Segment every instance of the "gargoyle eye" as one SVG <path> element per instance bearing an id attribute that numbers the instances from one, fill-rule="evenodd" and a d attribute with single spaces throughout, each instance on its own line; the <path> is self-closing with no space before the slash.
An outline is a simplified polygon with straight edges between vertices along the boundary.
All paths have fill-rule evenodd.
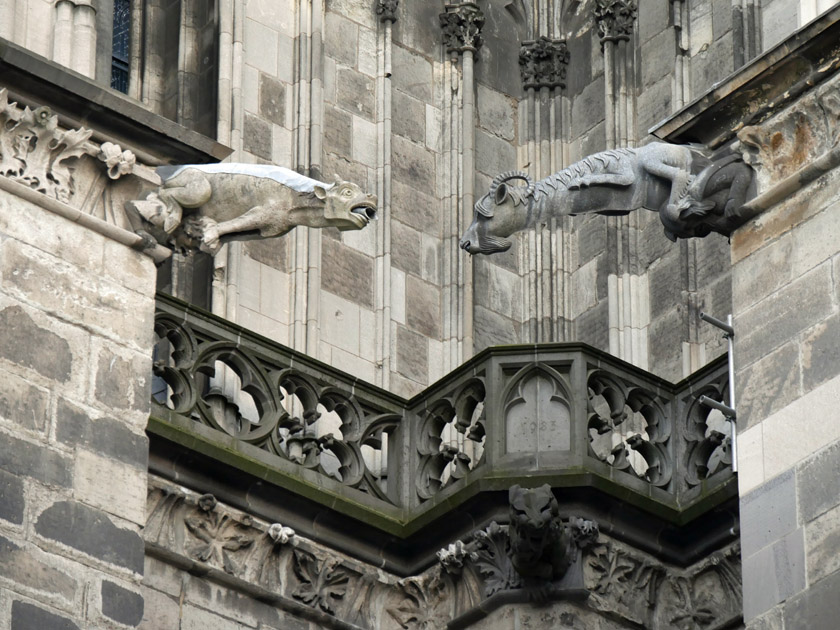
<path id="1" fill-rule="evenodd" d="M 353 192 L 351 189 L 347 188 L 342 193 L 342 195 L 347 197 L 352 196 Z"/>

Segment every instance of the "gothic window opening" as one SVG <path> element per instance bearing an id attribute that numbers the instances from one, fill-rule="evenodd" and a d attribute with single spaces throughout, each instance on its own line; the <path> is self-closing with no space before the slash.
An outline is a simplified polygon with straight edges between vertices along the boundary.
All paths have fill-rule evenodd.
<path id="1" fill-rule="evenodd" d="M 130 0 L 114 0 L 112 45 L 111 88 L 124 93 L 128 93 L 129 78 L 130 25 L 131 21 Z"/>

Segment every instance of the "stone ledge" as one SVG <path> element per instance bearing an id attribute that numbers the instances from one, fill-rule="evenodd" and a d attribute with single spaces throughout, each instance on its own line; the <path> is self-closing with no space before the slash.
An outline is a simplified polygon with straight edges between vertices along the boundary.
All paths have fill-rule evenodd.
<path id="1" fill-rule="evenodd" d="M 744 126 L 760 123 L 834 73 L 840 66 L 838 47 L 840 40 L 840 6 L 836 6 L 796 32 L 787 39 L 738 70 L 678 112 L 651 128 L 649 132 L 658 138 L 675 143 L 700 142 L 711 148 L 716 148 L 733 139 L 736 132 Z"/>
<path id="2" fill-rule="evenodd" d="M 70 129 L 85 127 L 94 130 L 94 140 L 115 142 L 132 151 L 149 164 L 180 164 L 217 162 L 231 154 L 231 149 L 211 139 L 150 111 L 143 104 L 14 44 L 0 38 L 0 87 L 8 87 L 11 99 L 34 108 L 48 102 L 59 118 L 61 125 Z"/>

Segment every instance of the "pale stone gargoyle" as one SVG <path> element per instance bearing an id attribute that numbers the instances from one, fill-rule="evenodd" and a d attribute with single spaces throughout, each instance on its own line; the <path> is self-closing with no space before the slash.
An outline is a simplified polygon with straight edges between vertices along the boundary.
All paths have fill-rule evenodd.
<path id="1" fill-rule="evenodd" d="M 736 154 L 730 153 L 712 157 L 701 147 L 654 142 L 638 148 L 616 149 L 594 154 L 536 183 L 526 173 L 512 172 L 499 175 L 492 181 L 489 192 L 476 202 L 473 221 L 461 239 L 460 246 L 469 253 L 489 254 L 508 250 L 512 243 L 509 237 L 516 232 L 533 227 L 553 217 L 589 213 L 620 215 L 644 208 L 658 212 L 668 238 L 674 241 L 678 238 L 703 237 L 714 231 L 728 236 L 738 223 L 736 210 L 754 194 L 753 171 Z M 513 180 L 525 181 L 525 186 L 512 185 Z"/>
<path id="2" fill-rule="evenodd" d="M 157 190 L 148 194 L 145 199 L 126 202 L 126 209 L 142 218 L 143 224 L 139 231 L 145 231 L 157 242 L 188 251 L 198 249 L 213 255 L 227 241 L 281 236 L 299 225 L 315 228 L 335 227 L 343 231 L 363 228 L 376 217 L 377 198 L 362 191 L 357 184 L 344 181 L 329 184 L 306 177 L 288 169 L 271 165 L 233 164 L 220 164 L 161 167 L 157 169 L 163 183 Z"/>

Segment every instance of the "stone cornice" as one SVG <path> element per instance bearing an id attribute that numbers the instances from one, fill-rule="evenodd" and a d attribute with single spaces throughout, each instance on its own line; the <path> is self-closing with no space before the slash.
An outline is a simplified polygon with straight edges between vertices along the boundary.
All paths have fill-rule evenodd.
<path id="1" fill-rule="evenodd" d="M 48 102 L 61 126 L 67 128 L 84 127 L 93 131 L 91 139 L 96 142 L 113 142 L 133 152 L 140 160 L 149 165 L 162 164 L 206 163 L 220 161 L 232 153 L 231 149 L 211 139 L 150 111 L 139 102 L 0 38 L 0 88 L 5 87 L 9 90 L 9 99 L 34 108 Z"/>
<path id="2" fill-rule="evenodd" d="M 650 129 L 648 133 L 667 141 L 677 143 L 697 142 L 713 149 L 733 140 L 738 130 L 749 125 L 756 125 L 769 118 L 786 104 L 792 102 L 830 77 L 840 69 L 840 5 L 825 13 L 777 45 L 735 72 L 688 105 Z"/>

